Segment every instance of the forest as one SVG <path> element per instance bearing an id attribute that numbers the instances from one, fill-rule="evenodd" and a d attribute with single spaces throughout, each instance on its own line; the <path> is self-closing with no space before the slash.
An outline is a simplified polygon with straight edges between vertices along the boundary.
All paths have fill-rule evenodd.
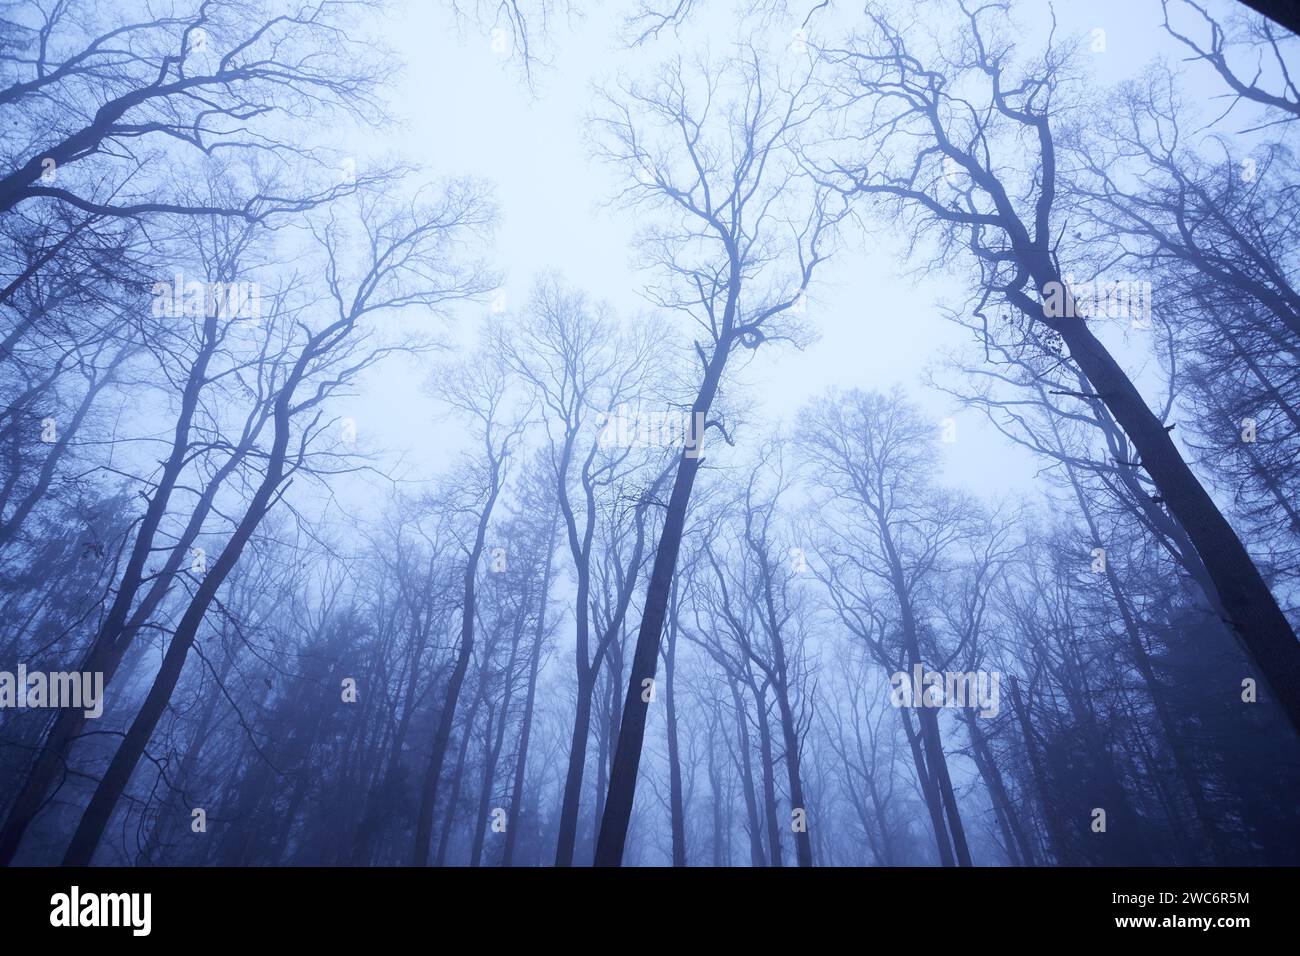
<path id="1" fill-rule="evenodd" d="M 1289 28 L 1234 0 L 626 0 L 594 5 L 562 0 L 5 0 L 0 12 L 0 855 L 4 865 L 898 867 L 1300 865 L 1300 42 Z"/>

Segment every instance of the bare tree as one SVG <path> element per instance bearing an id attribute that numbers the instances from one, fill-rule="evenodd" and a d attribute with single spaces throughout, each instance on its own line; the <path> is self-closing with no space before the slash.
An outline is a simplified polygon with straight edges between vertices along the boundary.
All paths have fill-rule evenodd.
<path id="1" fill-rule="evenodd" d="M 734 348 L 755 349 L 764 341 L 797 338 L 798 330 L 780 319 L 802 304 L 816 267 L 824 261 L 841 208 L 825 190 L 810 188 L 793 158 L 794 142 L 815 114 L 818 102 L 808 65 L 788 84 L 773 79 L 763 66 L 760 54 L 752 46 L 718 72 L 703 71 L 703 97 L 694 95 L 681 60 L 668 65 L 652 87 L 628 86 L 621 101 L 610 98 L 607 116 L 599 122 L 605 159 L 628 167 L 632 181 L 622 198 L 640 208 L 660 210 L 665 224 L 646 235 L 647 254 L 663 273 L 665 283 L 649 292 L 660 307 L 689 315 L 701 331 L 694 345 L 702 379 L 689 411 L 695 451 L 681 453 L 658 544 L 639 629 L 596 855 L 597 866 L 620 864 L 631 816 L 646 717 L 645 682 L 654 679 L 663 624 L 705 430 Z"/>
<path id="2" fill-rule="evenodd" d="M 452 188 L 437 205 L 392 210 L 376 204 L 363 208 L 362 229 L 369 255 L 354 276 L 344 264 L 344 237 L 333 222 L 321 232 L 332 315 L 315 325 L 286 329 L 280 357 L 263 377 L 269 386 L 250 434 L 257 435 L 265 426 L 272 432 L 260 473 L 245 511 L 236 520 L 213 565 L 207 569 L 176 630 L 151 689 L 86 810 L 64 860 L 70 864 L 87 863 L 174 690 L 196 634 L 223 581 L 234 568 L 254 530 L 284 494 L 285 483 L 309 466 L 310 448 L 321 429 L 322 405 L 335 389 L 389 353 L 393 346 L 366 345 L 363 320 L 375 315 L 416 307 L 428 309 L 481 290 L 483 283 L 475 271 L 458 271 L 454 249 L 462 234 L 482 224 L 485 210 L 475 192 Z"/>
<path id="3" fill-rule="evenodd" d="M 455 661 L 447 683 L 421 791 L 414 847 L 414 865 L 427 866 L 432 835 L 432 823 L 445 757 L 465 677 L 475 650 L 476 586 L 480 574 L 489 523 L 507 477 L 506 472 L 520 442 L 527 415 L 515 406 L 514 390 L 509 387 L 509 371 L 496 354 L 484 348 L 473 362 L 453 370 L 437 385 L 450 403 L 471 418 L 483 458 L 471 461 L 464 484 L 474 498 L 467 506 L 473 520 L 467 540 L 463 541 L 464 560 L 460 632 Z M 466 724 L 466 736 L 472 727 L 472 717 Z"/>
<path id="4" fill-rule="evenodd" d="M 1089 382 L 1079 401 L 1103 403 L 1127 436 L 1169 510 L 1186 531 L 1213 582 L 1226 618 L 1296 727 L 1300 727 L 1300 643 L 1240 538 L 1185 461 L 1161 419 L 1148 405 L 1130 376 L 1094 332 L 1065 280 L 1060 244 L 1062 211 L 1055 202 L 1062 185 L 1055 131 L 1066 113 L 1068 54 L 1050 43 L 1040 59 L 1016 59 L 1006 29 L 991 22 L 1008 11 L 1004 3 L 974 8 L 958 3 L 963 24 L 955 34 L 938 43 L 914 43 L 875 6 L 867 13 L 871 31 L 842 49 L 824 51 L 826 60 L 839 70 L 845 102 L 864 125 L 855 156 L 826 161 L 827 177 L 848 194 L 871 197 L 923 230 L 938 235 L 942 252 L 965 248 L 980 268 L 975 315 L 991 300 L 1001 300 L 1067 351 Z"/>

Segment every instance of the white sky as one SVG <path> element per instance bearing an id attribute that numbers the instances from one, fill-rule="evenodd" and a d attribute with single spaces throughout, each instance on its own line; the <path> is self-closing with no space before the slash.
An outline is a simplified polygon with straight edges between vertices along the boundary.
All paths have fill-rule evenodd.
<path id="1" fill-rule="evenodd" d="M 650 70 L 677 48 L 671 38 L 631 52 L 618 39 L 619 20 L 629 3 L 602 3 L 576 21 L 554 23 L 549 45 L 553 65 L 539 73 L 532 93 L 506 58 L 494 51 L 487 30 L 457 29 L 443 3 L 414 0 L 382 31 L 405 69 L 391 100 L 404 128 L 354 137 L 351 145 L 363 169 L 368 157 L 396 156 L 426 165 L 432 175 L 476 175 L 494 184 L 501 217 L 490 259 L 504 274 L 508 310 L 523 304 L 536 274 L 556 269 L 568 283 L 630 315 L 649 307 L 636 293 L 647 277 L 635 269 L 632 219 L 626 212 L 601 207 L 620 185 L 616 171 L 589 159 L 583 137 L 584 117 L 593 102 L 592 90 L 622 72 L 634 76 Z M 898 382 L 939 421 L 953 410 L 944 397 L 925 390 L 920 377 L 944 345 L 957 342 L 955 327 L 939 314 L 937 303 L 959 304 L 961 291 L 946 277 L 908 278 L 887 233 L 866 238 L 851 232 L 838 258 L 819 274 L 808 313 L 821 339 L 801 354 L 786 346 L 766 347 L 744 377 L 755 424 L 788 421 L 805 401 L 830 386 L 885 389 Z M 422 393 L 423 373 L 391 361 L 365 383 L 362 395 L 339 412 L 355 418 L 363 446 L 405 456 L 412 478 L 429 478 L 448 464 L 448 426 L 435 424 L 436 403 Z M 1131 76 L 1158 56 L 1180 59 L 1183 51 L 1162 32 L 1159 0 L 1092 0 L 1057 3 L 1058 37 L 1104 29 L 1106 50 L 1092 57 L 1098 84 L 1108 85 Z M 948 460 L 946 480 L 982 494 L 1026 488 L 1039 464 L 998 435 L 975 413 L 958 414 L 958 441 L 945 447 Z M 735 34 L 730 2 L 714 2 L 682 34 L 686 49 L 704 42 L 723 53 Z M 1025 44 L 1036 47 L 1046 35 L 1046 2 L 1026 0 L 1017 14 L 1027 25 Z M 469 342 L 488 309 L 465 308 L 459 321 L 459 338 Z M 857 22 L 860 5 L 836 0 L 840 21 Z M 1203 68 L 1197 65 L 1192 81 L 1218 92 Z M 1209 7 L 1218 15 L 1236 4 L 1219 3 Z"/>

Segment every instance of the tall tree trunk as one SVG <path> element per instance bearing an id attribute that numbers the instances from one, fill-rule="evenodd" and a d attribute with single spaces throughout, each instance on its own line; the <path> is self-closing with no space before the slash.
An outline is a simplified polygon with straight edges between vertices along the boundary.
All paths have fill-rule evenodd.
<path id="1" fill-rule="evenodd" d="M 584 774 L 587 744 L 589 737 L 592 706 L 593 688 L 587 676 L 591 669 L 585 669 L 584 675 L 579 677 L 577 698 L 560 816 L 555 865 L 561 867 L 572 866 L 575 850 L 581 789 Z"/>
<path id="2" fill-rule="evenodd" d="M 674 583 L 671 599 L 671 607 L 665 651 L 665 698 L 670 786 L 670 810 L 672 841 L 672 866 L 684 868 L 687 864 L 681 770 L 679 751 L 677 717 L 674 694 L 674 678 L 679 588 Z"/>
<path id="3" fill-rule="evenodd" d="M 1168 507 L 1191 540 L 1214 585 L 1227 620 L 1269 688 L 1281 704 L 1295 730 L 1300 734 L 1300 642 L 1239 537 L 1185 462 L 1159 418 L 1152 412 L 1128 376 L 1083 320 L 1063 321 L 1046 319 L 1040 306 L 1021 293 L 1016 304 L 1058 331 L 1070 350 L 1070 355 L 1095 390 L 1095 399 L 1103 402 L 1129 438 Z M 1035 262 L 1029 270 L 1041 287 L 1061 279 L 1047 261 Z"/>
<path id="4" fill-rule="evenodd" d="M 971 740 L 974 759 L 988 790 L 1007 844 L 1015 857 L 1012 861 L 1013 865 L 1037 866 L 1032 846 L 1027 837 L 1017 811 L 1010 797 L 988 741 L 978 724 L 979 718 L 973 710 L 964 708 L 962 712 Z"/>
<path id="5" fill-rule="evenodd" d="M 906 709 L 900 709 L 900 715 L 913 757 L 913 763 L 927 808 L 935 838 L 941 865 L 946 867 L 955 866 L 955 861 L 952 846 L 944 816 L 944 810 L 937 782 L 927 766 L 921 735 L 912 725 L 910 714 Z"/>
<path id="6" fill-rule="evenodd" d="M 184 807 L 182 797 L 186 788 L 193 779 L 198 760 L 208 739 L 208 733 L 215 718 L 219 702 L 223 699 L 222 688 L 235 660 L 234 654 L 226 654 L 211 691 L 204 702 L 175 780 L 175 788 L 169 791 L 144 847 L 137 862 L 152 862 L 154 853 L 167 842 L 181 821 L 188 818 L 189 808 Z"/>
<path id="7" fill-rule="evenodd" d="M 546 633 L 546 613 L 549 596 L 556 532 L 556 526 L 553 521 L 548 535 L 545 567 L 543 577 L 536 626 L 529 661 L 529 677 L 521 726 L 510 805 L 510 814 L 501 866 L 506 867 L 512 866 L 517 838 L 517 832 L 521 824 L 521 812 L 523 789 L 529 749 L 541 650 Z"/>
<path id="8" fill-rule="evenodd" d="M 456 661 L 449 679 L 422 787 L 413 852 L 413 863 L 417 866 L 427 866 L 433 831 L 433 818 L 441 775 L 459 698 L 474 648 L 475 590 L 478 567 L 483 552 L 487 528 L 501 486 L 499 461 L 493 465 L 489 496 L 478 522 L 476 536 L 468 557 L 464 574 L 460 641 Z"/>
<path id="9" fill-rule="evenodd" d="M 805 801 L 800 769 L 801 764 L 799 750 L 800 745 L 795 726 L 793 714 L 785 696 L 785 688 L 776 688 L 776 695 L 783 736 L 789 788 L 792 809 L 804 811 L 804 826 L 794 832 L 797 862 L 800 867 L 809 867 L 813 865 L 811 841 L 807 828 L 807 821 L 810 814 Z"/>
<path id="10" fill-rule="evenodd" d="M 730 815 L 730 800 L 725 808 L 722 786 L 722 768 L 719 763 L 716 744 L 715 725 L 710 726 L 708 758 L 707 765 L 711 797 L 712 824 L 711 831 L 711 861 L 713 867 L 717 868 L 730 864 L 725 845 L 725 833 L 729 825 Z"/>
<path id="11" fill-rule="evenodd" d="M 471 867 L 479 867 L 481 862 L 493 785 L 495 781 L 497 764 L 504 742 L 504 737 L 509 718 L 514 686 L 514 671 L 531 596 L 529 587 L 525 584 L 521 595 L 517 618 L 512 634 L 511 649 L 505 671 L 504 692 L 500 714 L 485 757 L 481 783 L 480 799 L 471 852 Z M 489 729 L 493 726 L 489 720 Z"/>
<path id="12" fill-rule="evenodd" d="M 268 511 L 283 479 L 290 432 L 290 399 L 305 366 L 301 361 L 277 398 L 274 411 L 275 437 L 267 458 L 267 471 L 254 494 L 248 508 L 211 569 L 204 577 L 175 631 L 158 673 L 142 706 L 95 791 L 83 815 L 65 856 L 64 865 L 88 865 L 106 826 L 180 678 L 189 650 L 219 588 L 238 562 L 249 539 Z"/>
<path id="13" fill-rule="evenodd" d="M 784 862 L 780 836 L 781 832 L 777 812 L 777 802 L 775 784 L 775 761 L 771 740 L 770 721 L 768 716 L 765 691 L 756 688 L 755 693 L 760 743 L 760 756 L 762 763 L 763 807 L 767 830 L 769 849 L 768 858 L 770 867 L 784 867 Z"/>
<path id="14" fill-rule="evenodd" d="M 368 801 L 368 806 L 359 826 L 352 858 L 353 865 L 369 865 L 373 860 L 376 842 L 385 823 L 385 803 L 396 792 L 401 765 L 402 751 L 415 710 L 415 697 L 419 679 L 419 665 L 433 625 L 433 614 L 430 606 L 422 621 L 418 609 L 413 610 L 412 632 L 407 663 L 408 676 L 404 690 L 401 714 L 390 745 L 387 766 L 378 785 L 372 788 Z M 430 577 L 434 562 L 430 559 Z"/>
<path id="15" fill-rule="evenodd" d="M 1040 809 L 1056 861 L 1060 865 L 1071 865 L 1074 860 L 1073 850 L 1061 827 L 1054 803 L 1051 799 L 1045 772 L 1038 752 L 1037 741 L 1030 716 L 1028 701 L 1021 699 L 1018 677 L 1011 675 L 1009 684 L 1013 709 L 1019 722 L 1033 778 L 1038 795 Z"/>
<path id="16" fill-rule="evenodd" d="M 171 448 L 142 519 L 112 605 L 83 660 L 81 671 L 103 673 L 107 688 L 135 632 L 127 626 L 129 613 L 144 579 L 146 563 L 154 549 L 154 536 L 166 513 L 170 498 L 188 459 L 190 432 L 200 393 L 206 381 L 206 371 L 215 348 L 216 320 L 214 315 L 205 319 L 205 340 L 191 368 L 183 390 Z M 48 793 L 66 761 L 68 750 L 83 728 L 85 719 L 80 710 L 60 709 L 36 755 L 0 831 L 0 866 L 10 864 L 30 823 L 45 802 Z M 158 592 L 168 579 L 164 577 L 155 582 L 153 590 Z"/>
<path id="17" fill-rule="evenodd" d="M 682 452 L 656 552 L 633 656 L 605 810 L 602 817 L 595 858 L 596 866 L 617 866 L 621 863 L 632 812 L 649 702 L 643 699 L 643 681 L 654 679 L 669 595 L 682 539 L 690 496 L 702 458 Z M 705 421 L 717 392 L 731 345 L 730 338 L 724 334 L 715 348 L 691 411 L 691 422 Z M 729 300 L 723 326 L 728 329 L 734 316 L 734 302 Z M 704 435 L 695 436 L 697 450 L 702 448 Z"/>
<path id="18" fill-rule="evenodd" d="M 557 867 L 573 866 L 582 786 L 590 728 L 591 698 L 598 677 L 599 661 L 592 662 L 590 654 L 590 605 L 591 555 L 596 521 L 594 488 L 587 476 L 587 468 L 598 448 L 593 444 L 582 470 L 586 512 L 581 536 L 569 496 L 567 478 L 575 435 L 569 432 L 562 454 L 557 497 L 564 520 L 577 580 L 575 603 L 575 660 L 577 699 L 560 812 L 555 861 Z"/>
<path id="19" fill-rule="evenodd" d="M 460 797 L 463 788 L 464 774 L 468 752 L 472 737 L 474 724 L 483 699 L 481 690 L 475 693 L 472 704 L 466 716 L 466 722 L 452 773 L 451 784 L 437 850 L 435 854 L 434 866 L 440 868 L 445 865 L 452 827 L 456 819 Z"/>
<path id="20" fill-rule="evenodd" d="M 874 775 L 868 778 L 868 793 L 872 802 L 872 808 L 878 823 L 880 834 L 880 863 L 885 866 L 890 867 L 895 865 L 896 854 L 892 837 L 889 828 L 885 802 L 881 797 Z"/>
<path id="21" fill-rule="evenodd" d="M 1181 731 L 1170 713 L 1165 691 L 1158 680 L 1139 631 L 1138 622 L 1112 562 L 1104 561 L 1104 573 L 1109 589 L 1119 611 L 1134 664 L 1146 687 L 1182 783 L 1192 801 L 1198 821 L 1209 839 L 1214 853 L 1220 863 L 1225 860 L 1227 851 L 1224 836 L 1216 821 L 1192 762 Z M 1077 502 L 1094 541 L 1101 543 L 1100 530 L 1073 467 L 1067 463 L 1066 470 Z"/>
<path id="22" fill-rule="evenodd" d="M 925 753 L 931 784 L 937 791 L 947 815 L 948 828 L 957 865 L 968 866 L 972 864 L 947 765 L 937 713 L 921 701 L 913 701 L 913 706 L 917 707 L 920 736 Z M 882 511 L 877 511 L 876 515 L 894 592 L 900 608 L 904 647 L 910 670 L 923 665 L 918 626 L 910 592 L 905 579 L 902 561 L 894 543 L 892 531 Z"/>
<path id="23" fill-rule="evenodd" d="M 929 765 L 934 774 L 945 808 L 958 866 L 971 866 L 972 862 L 943 747 L 938 715 L 931 709 L 922 707 L 918 717 L 929 760 Z"/>
<path id="24" fill-rule="evenodd" d="M 738 762 L 741 772 L 742 788 L 746 809 L 751 860 L 751 867 L 762 867 L 767 865 L 763 849 L 757 799 L 752 769 L 751 749 L 744 698 L 734 677 L 729 674 L 728 680 L 738 727 Z"/>

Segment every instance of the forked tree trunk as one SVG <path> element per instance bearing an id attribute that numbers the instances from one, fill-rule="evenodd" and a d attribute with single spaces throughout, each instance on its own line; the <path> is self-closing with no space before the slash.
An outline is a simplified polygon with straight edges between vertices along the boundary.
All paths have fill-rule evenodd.
<path id="1" fill-rule="evenodd" d="M 289 404 L 296 381 L 294 377 L 277 400 L 275 411 L 275 437 L 268 455 L 267 471 L 253 496 L 249 506 L 212 568 L 204 577 L 175 631 L 158 673 L 142 706 L 89 802 L 64 858 L 64 865 L 88 865 L 106 826 L 178 683 L 191 646 L 220 586 L 236 565 L 253 533 L 269 509 L 283 479 L 289 437 Z"/>
<path id="2" fill-rule="evenodd" d="M 920 734 L 912 725 L 910 715 L 906 709 L 900 709 L 900 715 L 912 754 L 914 766 L 926 805 L 935 839 L 941 865 L 946 867 L 955 866 L 955 861 L 952 846 L 944 816 L 943 806 L 937 783 L 928 769 Z"/>
<path id="3" fill-rule="evenodd" d="M 131 608 L 144 580 L 146 563 L 154 548 L 154 537 L 166 513 L 170 499 L 187 461 L 192 423 L 215 345 L 216 319 L 210 316 L 205 325 L 205 345 L 198 353 L 183 390 L 170 453 L 157 480 L 156 486 L 142 519 L 114 600 L 79 669 L 102 674 L 107 689 L 135 632 L 128 621 L 135 622 L 140 615 L 130 618 Z M 0 829 L 0 865 L 10 864 L 27 829 L 42 805 L 65 763 L 71 744 L 80 734 L 85 722 L 81 710 L 63 709 L 58 712 Z M 161 593 L 170 577 L 164 574 L 153 586 L 152 593 Z M 171 570 L 179 566 L 178 547 Z M 210 488 L 218 483 L 215 476 Z"/>

